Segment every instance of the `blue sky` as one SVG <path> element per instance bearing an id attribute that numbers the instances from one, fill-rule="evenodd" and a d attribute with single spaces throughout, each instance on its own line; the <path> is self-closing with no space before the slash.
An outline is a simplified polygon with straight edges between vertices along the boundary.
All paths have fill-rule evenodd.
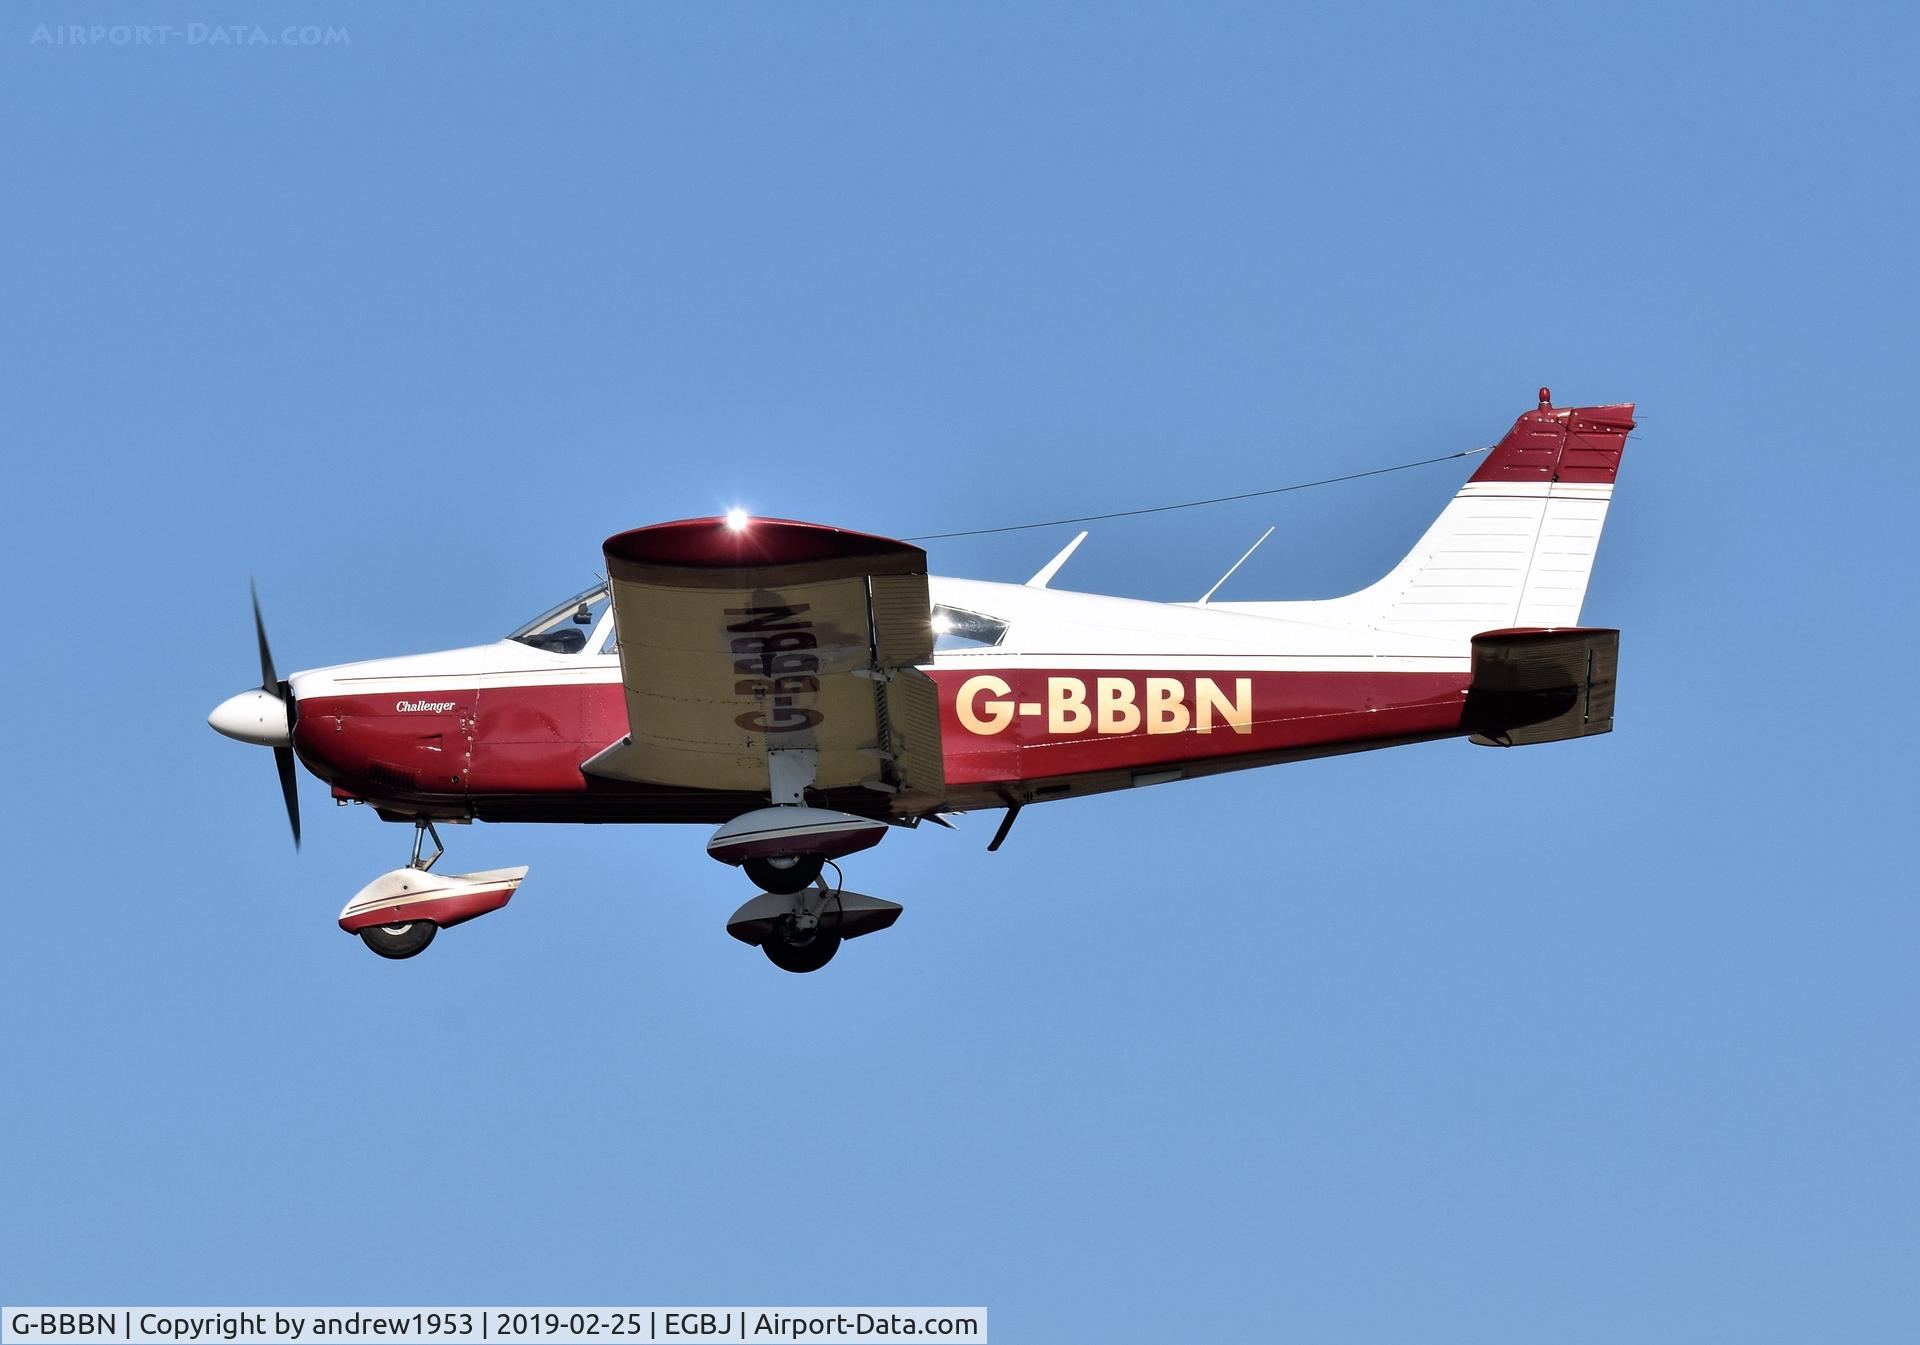
<path id="1" fill-rule="evenodd" d="M 1914 19 L 1909 8 L 1052 6 L 133 6 L 43 3 L 4 10 L 5 583 L 15 651 L 4 679 L 10 910 L 0 948 L 0 1302 L 986 1303 L 997 1340 L 1911 1340 L 1920 1307 L 1916 918 L 1911 877 L 1914 455 L 1903 402 L 1915 363 Z M 1563 404 L 1635 399 L 1642 411 L 1584 615 L 1624 629 L 1618 731 L 1602 740 L 1505 753 L 1443 743 L 1030 810 L 997 856 L 987 816 L 861 855 L 853 885 L 906 902 L 903 920 L 812 978 L 781 975 L 721 933 L 741 885 L 702 855 L 700 829 L 472 828 L 449 836 L 453 867 L 533 866 L 515 903 L 403 965 L 375 960 L 332 925 L 346 896 L 403 857 L 409 836 L 304 784 L 308 844 L 290 851 L 268 757 L 209 733 L 205 711 L 255 678 L 245 583 L 256 574 L 282 669 L 489 639 L 591 579 L 608 533 L 730 506 L 905 535 L 1244 491 L 1492 442 L 1545 382 Z M 1278 530 L 1221 597 L 1324 597 L 1383 573 L 1466 474 L 1451 464 L 1301 495 L 1096 526 L 1062 583 L 1161 600 L 1196 597 L 1270 523 Z M 34 43 L 39 22 L 340 25 L 351 42 L 323 47 Z M 940 572 L 1024 579 L 1071 531 L 938 543 Z"/>

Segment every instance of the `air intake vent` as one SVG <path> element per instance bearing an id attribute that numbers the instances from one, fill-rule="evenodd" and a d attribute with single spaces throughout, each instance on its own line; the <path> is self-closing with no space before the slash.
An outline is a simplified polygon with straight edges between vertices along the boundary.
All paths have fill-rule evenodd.
<path id="1" fill-rule="evenodd" d="M 418 784 L 417 776 L 413 773 L 385 763 L 374 761 L 369 764 L 368 775 L 371 782 L 380 786 L 411 791 L 417 790 Z"/>

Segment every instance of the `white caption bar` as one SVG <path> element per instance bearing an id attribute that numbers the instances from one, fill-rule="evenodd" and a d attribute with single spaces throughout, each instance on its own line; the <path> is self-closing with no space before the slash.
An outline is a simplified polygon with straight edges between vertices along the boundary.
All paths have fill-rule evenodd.
<path id="1" fill-rule="evenodd" d="M 315 1342 L 378 1342 L 388 1345 L 558 1345 L 562 1342 L 602 1341 L 615 1345 L 625 1342 L 690 1341 L 713 1345 L 858 1345 L 865 1342 L 910 1340 L 932 1345 L 986 1345 L 988 1313 L 984 1307 L 699 1307 L 8 1307 L 0 1310 L 0 1345 L 212 1345 L 311 1345 Z"/>

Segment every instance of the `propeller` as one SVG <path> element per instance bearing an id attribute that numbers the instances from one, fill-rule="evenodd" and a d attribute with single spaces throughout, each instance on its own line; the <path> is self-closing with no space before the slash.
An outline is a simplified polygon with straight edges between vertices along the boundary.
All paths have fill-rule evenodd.
<path id="1" fill-rule="evenodd" d="M 250 594 L 262 676 L 261 690 L 281 702 L 286 708 L 288 742 L 274 744 L 273 753 L 296 851 L 300 846 L 301 834 L 294 755 L 290 743 L 292 724 L 290 696 L 278 677 L 273 662 L 255 584 L 250 577 Z"/>

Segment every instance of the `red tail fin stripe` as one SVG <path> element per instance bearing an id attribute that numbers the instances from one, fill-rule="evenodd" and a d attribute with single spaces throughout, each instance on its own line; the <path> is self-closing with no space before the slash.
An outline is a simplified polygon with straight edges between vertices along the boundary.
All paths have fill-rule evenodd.
<path id="1" fill-rule="evenodd" d="M 1611 484 L 1615 480 L 1626 438 L 1634 426 L 1634 404 L 1535 410 L 1522 414 L 1504 439 L 1489 454 L 1469 480 L 1477 482 L 1519 482 L 1558 481 Z"/>

